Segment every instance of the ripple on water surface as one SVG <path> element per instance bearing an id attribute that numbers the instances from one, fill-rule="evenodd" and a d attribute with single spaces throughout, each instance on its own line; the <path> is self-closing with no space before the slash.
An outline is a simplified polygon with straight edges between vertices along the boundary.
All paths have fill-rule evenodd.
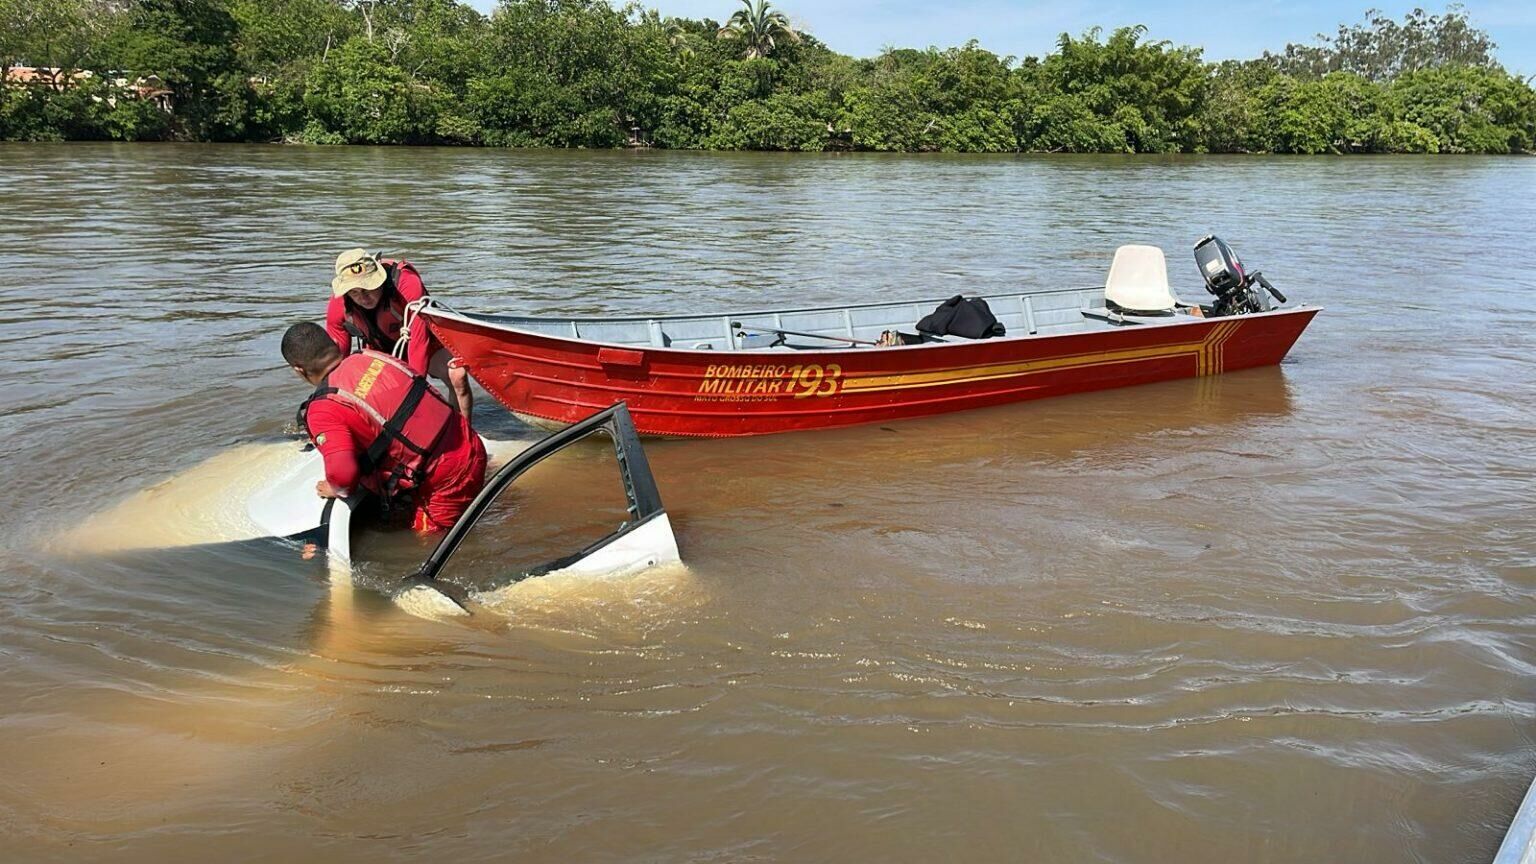
<path id="1" fill-rule="evenodd" d="M 532 860 L 1486 860 L 1531 773 L 1533 540 L 1532 297 L 1515 254 L 1536 227 L 1526 162 L 1482 159 L 980 158 L 84 145 L 0 147 L 0 249 L 6 249 L 0 357 L 15 372 L 0 389 L 8 507 L 0 598 L 0 822 L 14 855 L 30 860 L 241 858 L 513 857 Z M 277 359 L 276 335 L 287 322 L 318 317 L 334 252 L 358 243 L 412 258 L 433 289 L 464 309 L 635 313 L 824 304 L 1097 281 L 1119 242 L 1163 244 L 1180 292 L 1200 294 L 1187 247 L 1213 227 L 1292 297 L 1328 307 L 1281 367 L 861 429 L 748 440 L 647 445 L 688 566 L 624 580 L 534 579 L 487 598 L 466 622 L 427 622 L 331 577 L 288 545 L 229 542 L 219 515 L 261 471 L 304 391 Z M 531 542 L 581 545 L 601 517 L 570 526 L 518 499 L 476 539 L 475 563 L 512 559 Z M 569 454 L 533 485 L 569 516 L 613 489 L 594 452 Z M 367 538 L 359 582 L 385 586 L 420 560 L 424 545 L 393 534 Z M 479 417 L 492 438 L 523 441 L 534 435 L 482 398 Z"/>

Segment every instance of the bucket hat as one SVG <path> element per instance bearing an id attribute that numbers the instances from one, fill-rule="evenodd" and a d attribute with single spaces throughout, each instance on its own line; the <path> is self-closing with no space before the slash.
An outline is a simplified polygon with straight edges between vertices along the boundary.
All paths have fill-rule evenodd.
<path id="1" fill-rule="evenodd" d="M 368 291 L 376 290 L 383 285 L 387 278 L 387 273 L 376 257 L 360 247 L 347 250 L 337 256 L 334 267 L 334 277 L 331 284 L 334 296 L 342 296 L 354 289 L 360 289 Z"/>

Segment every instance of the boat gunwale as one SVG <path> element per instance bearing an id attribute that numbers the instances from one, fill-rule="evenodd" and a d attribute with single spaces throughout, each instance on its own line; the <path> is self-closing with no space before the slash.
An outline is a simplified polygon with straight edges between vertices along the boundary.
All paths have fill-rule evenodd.
<path id="1" fill-rule="evenodd" d="M 717 351 L 598 340 L 531 330 L 493 319 L 499 317 L 525 321 L 560 323 L 591 321 L 605 323 L 641 323 L 686 320 L 708 321 L 728 317 L 816 312 L 904 305 L 912 301 L 755 312 L 699 316 L 583 318 L 547 316 L 499 316 L 494 313 L 472 313 L 460 311 L 434 301 L 421 311 L 428 316 L 456 320 L 469 324 L 568 344 L 697 357 L 711 355 L 782 357 L 828 352 L 841 356 L 852 350 L 862 356 L 871 352 L 918 349 L 936 349 L 1075 337 L 1117 331 L 1111 328 L 1094 329 L 1055 333 L 1027 333 L 980 339 L 962 338 L 958 341 L 939 341 L 905 345 L 832 345 L 795 349 L 788 352 L 772 348 L 729 348 Z M 1302 303 L 1257 313 L 1217 317 L 1173 316 L 1167 321 L 1139 321 L 1124 332 L 1283 316 L 1324 311 L 1324 307 Z M 809 338 L 825 339 L 836 342 L 838 338 L 808 334 Z M 1084 288 L 1049 293 L 1072 293 Z"/>
<path id="2" fill-rule="evenodd" d="M 726 317 L 751 317 L 764 315 L 848 311 L 918 304 L 941 304 L 951 298 L 919 298 L 907 300 L 808 307 L 764 309 L 731 312 L 725 311 L 701 314 L 668 315 L 604 316 L 578 316 L 506 315 L 501 317 L 553 322 L 585 321 L 619 323 L 645 323 L 653 321 L 711 321 Z M 1103 291 L 1103 287 L 1084 286 L 1075 288 L 979 294 L 973 296 L 984 300 L 1019 297 L 1042 297 L 1078 294 L 1088 291 Z M 433 307 L 439 310 L 448 308 L 434 300 Z M 495 315 L 500 313 L 477 313 Z"/>

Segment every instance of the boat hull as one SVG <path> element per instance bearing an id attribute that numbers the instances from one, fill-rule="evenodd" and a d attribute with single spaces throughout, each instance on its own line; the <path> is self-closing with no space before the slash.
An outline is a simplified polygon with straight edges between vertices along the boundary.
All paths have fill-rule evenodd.
<path id="1" fill-rule="evenodd" d="M 618 402 L 625 401 L 641 434 L 698 437 L 746 436 L 887 422 L 1027 400 L 1206 375 L 1280 363 L 1319 309 L 1303 307 L 1221 319 L 1188 319 L 1177 324 L 1121 327 L 1085 332 L 897 347 L 788 351 L 706 351 L 609 344 L 529 332 L 464 315 L 430 309 L 425 311 L 433 331 L 489 393 L 517 415 L 568 424 Z"/>

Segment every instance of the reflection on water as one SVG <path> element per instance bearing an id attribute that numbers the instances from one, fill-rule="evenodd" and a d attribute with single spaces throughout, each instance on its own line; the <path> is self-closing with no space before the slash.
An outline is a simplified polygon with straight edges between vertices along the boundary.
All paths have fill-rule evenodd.
<path id="1" fill-rule="evenodd" d="M 11 492 L 0 559 L 0 830 L 16 860 L 312 859 L 747 860 L 1451 861 L 1488 859 L 1531 774 L 1534 556 L 1532 296 L 1515 255 L 1536 226 L 1527 162 L 1483 159 L 985 158 L 72 145 L 0 147 L 0 252 L 5 264 L 0 431 L 12 447 L 0 470 Z M 636 313 L 837 303 L 1097 281 L 1120 242 L 1160 243 L 1184 296 L 1200 292 L 1187 247 L 1214 228 L 1291 297 L 1328 306 L 1281 367 L 832 432 L 712 442 L 655 441 L 646 446 L 688 566 L 628 579 L 535 578 L 482 597 L 478 616 L 458 622 L 421 621 L 276 542 L 223 543 L 238 485 L 254 481 L 303 392 L 276 359 L 281 327 L 319 312 L 334 251 L 358 243 L 413 258 L 431 286 L 465 309 Z M 511 496 L 458 562 L 478 573 L 588 541 L 612 522 L 606 445 L 564 453 Z M 357 584 L 384 588 L 416 565 L 429 547 L 406 532 L 363 537 Z M 482 399 L 483 433 L 518 447 L 536 434 Z"/>

